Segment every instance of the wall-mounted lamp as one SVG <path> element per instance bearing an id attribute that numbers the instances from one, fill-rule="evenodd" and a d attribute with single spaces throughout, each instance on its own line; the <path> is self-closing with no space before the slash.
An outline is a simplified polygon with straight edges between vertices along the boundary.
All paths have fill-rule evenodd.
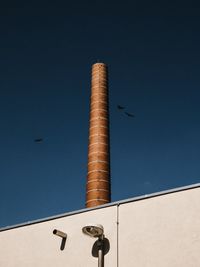
<path id="1" fill-rule="evenodd" d="M 94 238 L 98 238 L 98 242 L 97 240 L 98 246 L 98 267 L 103 267 L 104 265 L 104 229 L 102 225 L 98 224 L 94 225 L 93 224 L 91 225 L 83 226 L 82 231 L 84 234 Z"/>
<path id="2" fill-rule="evenodd" d="M 98 238 L 102 239 L 104 235 L 104 229 L 102 225 L 98 224 L 96 225 L 91 225 L 85 226 L 82 228 L 82 232 L 87 235 L 91 237 Z"/>
<path id="3" fill-rule="evenodd" d="M 53 234 L 54 234 L 62 238 L 67 238 L 67 234 L 59 230 L 55 229 L 53 230 Z"/>
<path id="4" fill-rule="evenodd" d="M 59 230 L 55 229 L 53 230 L 53 234 L 58 236 L 62 238 L 60 249 L 60 250 L 64 250 L 67 237 L 67 234 Z"/>

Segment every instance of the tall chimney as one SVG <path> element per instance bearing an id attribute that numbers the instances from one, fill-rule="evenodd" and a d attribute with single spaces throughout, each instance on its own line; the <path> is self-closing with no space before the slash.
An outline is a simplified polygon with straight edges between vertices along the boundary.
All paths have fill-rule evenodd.
<path id="1" fill-rule="evenodd" d="M 108 73 L 106 64 L 102 63 L 97 63 L 92 66 L 91 92 L 90 115 L 89 141 L 88 154 L 88 167 L 87 178 L 86 207 L 92 207 L 104 204 L 110 202 L 111 197 L 110 180 L 110 160 L 109 137 L 109 127 L 108 86 Z"/>

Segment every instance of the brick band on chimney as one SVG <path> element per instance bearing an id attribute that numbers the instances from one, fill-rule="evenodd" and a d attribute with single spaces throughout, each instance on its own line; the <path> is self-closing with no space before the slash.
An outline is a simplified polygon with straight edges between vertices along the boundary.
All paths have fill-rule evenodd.
<path id="1" fill-rule="evenodd" d="M 88 149 L 88 165 L 86 199 L 86 207 L 92 207 L 104 204 L 110 202 L 111 195 L 110 184 L 110 160 L 109 137 L 109 123 L 108 100 L 108 73 L 106 64 L 102 63 L 97 63 L 92 66 L 91 92 L 90 115 L 89 144 Z"/>

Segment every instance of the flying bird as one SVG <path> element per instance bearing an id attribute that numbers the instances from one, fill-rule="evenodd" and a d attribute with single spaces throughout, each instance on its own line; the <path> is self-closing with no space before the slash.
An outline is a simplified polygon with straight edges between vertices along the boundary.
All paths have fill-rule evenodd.
<path id="1" fill-rule="evenodd" d="M 135 115 L 127 112 L 123 112 L 129 117 L 135 117 Z"/>
<path id="2" fill-rule="evenodd" d="M 43 142 L 43 138 L 37 138 L 33 140 L 35 141 L 33 142 L 39 143 Z"/>
<path id="3" fill-rule="evenodd" d="M 125 108 L 125 107 L 118 105 L 117 104 L 117 108 L 120 110 L 126 109 Z"/>

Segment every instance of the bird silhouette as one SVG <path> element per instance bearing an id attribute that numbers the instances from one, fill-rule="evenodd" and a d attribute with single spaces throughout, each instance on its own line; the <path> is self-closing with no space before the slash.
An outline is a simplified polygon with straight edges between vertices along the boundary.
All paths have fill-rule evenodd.
<path id="1" fill-rule="evenodd" d="M 120 110 L 126 109 L 125 108 L 125 107 L 118 105 L 117 104 L 117 108 Z"/>
<path id="2" fill-rule="evenodd" d="M 135 117 L 135 115 L 127 112 L 123 112 L 129 117 Z"/>
<path id="3" fill-rule="evenodd" d="M 33 140 L 35 141 L 33 142 L 39 143 L 43 142 L 43 138 L 37 138 Z"/>

